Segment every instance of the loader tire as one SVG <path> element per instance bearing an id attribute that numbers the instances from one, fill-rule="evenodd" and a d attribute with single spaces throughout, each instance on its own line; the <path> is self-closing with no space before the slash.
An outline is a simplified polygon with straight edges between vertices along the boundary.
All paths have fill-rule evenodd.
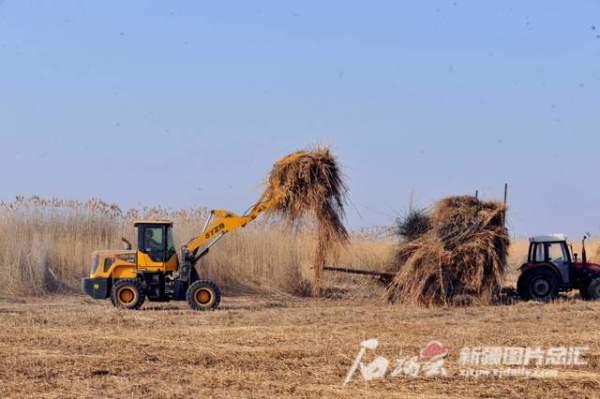
<path id="1" fill-rule="evenodd" d="M 186 298 L 189 305 L 194 311 L 211 311 L 217 309 L 221 300 L 221 294 L 220 290 L 216 284 L 207 280 L 200 280 L 191 284 L 186 293 Z"/>
<path id="2" fill-rule="evenodd" d="M 547 269 L 541 269 L 537 270 L 532 270 L 525 273 L 521 276 L 518 282 L 518 293 L 523 300 L 546 301 L 550 301 L 556 299 L 559 293 L 559 279 L 555 272 Z"/>
<path id="3" fill-rule="evenodd" d="M 582 292 L 582 297 L 587 300 L 600 300 L 600 277 L 596 277 L 592 279 L 591 279 L 587 286 L 586 288 L 585 286 L 585 297 Z"/>
<path id="4" fill-rule="evenodd" d="M 136 280 L 120 280 L 114 283 L 111 296 L 111 301 L 115 307 L 122 309 L 133 310 L 137 310 L 141 307 L 145 300 L 145 294 L 142 286 L 140 282 Z"/>

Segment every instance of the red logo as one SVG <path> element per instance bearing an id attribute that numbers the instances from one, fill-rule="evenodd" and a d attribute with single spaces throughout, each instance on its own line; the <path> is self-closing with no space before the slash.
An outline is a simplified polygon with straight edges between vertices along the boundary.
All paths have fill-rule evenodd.
<path id="1" fill-rule="evenodd" d="M 420 359 L 431 359 L 439 357 L 445 357 L 448 355 L 449 351 L 445 345 L 438 341 L 432 341 L 427 344 L 425 348 L 420 351 Z"/>

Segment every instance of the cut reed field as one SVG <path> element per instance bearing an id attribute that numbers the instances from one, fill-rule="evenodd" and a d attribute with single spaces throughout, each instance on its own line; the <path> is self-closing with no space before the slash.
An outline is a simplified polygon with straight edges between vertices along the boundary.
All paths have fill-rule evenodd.
<path id="1" fill-rule="evenodd" d="M 569 399 L 598 398 L 600 390 L 600 345 L 598 338 L 600 303 L 566 300 L 551 304 L 520 303 L 512 306 L 481 306 L 465 308 L 431 308 L 382 304 L 374 300 L 337 300 L 255 295 L 226 297 L 219 311 L 206 313 L 193 312 L 183 303 L 149 304 L 136 312 L 117 310 L 106 303 L 79 296 L 56 296 L 40 298 L 0 298 L 0 397 L 4 399 L 37 398 L 150 398 L 154 399 L 205 398 L 421 398 L 452 399 L 477 398 L 562 398 Z M 461 348 L 483 347 L 587 347 L 584 357 L 585 366 L 559 369 L 559 376 L 550 379 L 496 378 L 465 379 L 461 375 Z M 396 359 L 416 356 L 430 340 L 439 340 L 451 351 L 444 366 L 448 371 L 448 378 L 426 378 L 423 369 L 417 378 L 390 376 L 397 366 Z M 342 383 L 359 351 L 361 341 L 377 337 L 381 345 L 375 350 L 369 350 L 363 360 L 366 365 L 380 356 L 391 361 L 386 379 L 365 382 L 358 371 L 346 388 Z M 529 370 L 537 370 L 532 362 Z"/>

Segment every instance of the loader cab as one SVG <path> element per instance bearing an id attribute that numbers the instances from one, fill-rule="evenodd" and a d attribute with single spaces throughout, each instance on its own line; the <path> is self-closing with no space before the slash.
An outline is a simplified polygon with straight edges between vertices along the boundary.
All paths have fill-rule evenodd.
<path id="1" fill-rule="evenodd" d="M 173 231 L 173 223 L 169 221 L 138 221 L 133 224 L 137 230 L 138 246 L 138 251 L 147 255 L 154 262 L 167 262 L 176 254 L 175 243 Z"/>

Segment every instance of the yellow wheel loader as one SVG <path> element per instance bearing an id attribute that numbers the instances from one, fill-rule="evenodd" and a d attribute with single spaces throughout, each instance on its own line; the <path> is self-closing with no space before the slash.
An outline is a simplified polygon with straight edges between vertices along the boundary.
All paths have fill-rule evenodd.
<path id="1" fill-rule="evenodd" d="M 200 279 L 195 267 L 199 260 L 226 234 L 234 230 L 245 226 L 271 207 L 275 205 L 276 199 L 263 197 L 243 217 L 224 210 L 213 210 L 201 233 L 181 248 L 180 255 L 176 251 L 172 221 L 139 221 L 134 223 L 137 233 L 137 250 L 131 250 L 131 244 L 124 240 L 128 246 L 128 250 L 107 250 L 94 252 L 90 277 L 82 280 L 83 291 L 92 298 L 101 300 L 110 298 L 115 307 L 127 309 L 140 309 L 146 298 L 153 301 L 187 300 L 191 308 L 198 311 L 214 310 L 219 306 L 221 294 L 217 285 L 210 281 Z"/>

